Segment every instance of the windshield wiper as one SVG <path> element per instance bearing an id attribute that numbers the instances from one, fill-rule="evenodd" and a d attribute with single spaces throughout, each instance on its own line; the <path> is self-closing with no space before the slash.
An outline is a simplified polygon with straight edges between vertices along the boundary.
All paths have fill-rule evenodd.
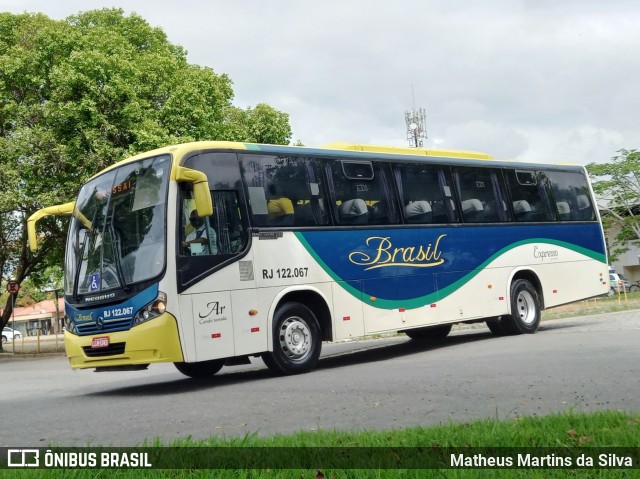
<path id="1" fill-rule="evenodd" d="M 87 230 L 82 246 L 79 251 L 76 252 L 77 267 L 74 276 L 74 284 L 73 288 L 72 297 L 74 302 L 78 302 L 78 294 L 80 275 L 82 269 L 83 263 L 84 252 L 86 248 L 88 243 L 91 241 L 93 233 L 89 230 Z M 78 236 L 79 239 L 79 233 Z"/>
<path id="2" fill-rule="evenodd" d="M 125 279 L 120 260 L 120 256 L 119 251 L 120 249 L 119 236 L 116 236 L 116 232 L 113 226 L 112 222 L 109 222 L 108 229 L 109 233 L 111 236 L 112 253 L 114 259 L 115 267 L 118 277 L 118 279 L 125 293 L 129 291 L 129 287 Z M 118 248 L 116 248 L 116 241 L 118 244 Z"/>

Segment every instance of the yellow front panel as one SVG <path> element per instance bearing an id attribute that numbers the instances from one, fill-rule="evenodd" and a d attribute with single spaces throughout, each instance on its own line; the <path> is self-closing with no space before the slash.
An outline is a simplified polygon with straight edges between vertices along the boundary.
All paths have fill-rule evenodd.
<path id="1" fill-rule="evenodd" d="M 135 327 L 128 331 L 124 331 L 87 336 L 78 336 L 65 330 L 65 349 L 72 368 L 91 368 L 163 362 L 183 362 L 183 357 L 175 318 L 166 312 L 159 317 Z M 95 356 L 88 356 L 83 348 L 90 348 L 94 337 L 108 337 L 110 345 L 125 343 L 124 353 L 119 354 Z M 99 348 L 93 351 L 100 352 Z"/>

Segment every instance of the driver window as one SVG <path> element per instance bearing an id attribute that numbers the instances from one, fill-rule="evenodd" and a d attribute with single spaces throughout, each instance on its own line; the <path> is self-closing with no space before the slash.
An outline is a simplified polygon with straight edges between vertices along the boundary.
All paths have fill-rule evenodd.
<path id="1" fill-rule="evenodd" d="M 183 254 L 192 256 L 217 254 L 217 234 L 210 224 L 210 218 L 205 217 L 201 218 L 198 214 L 191 201 L 186 200 L 183 209 L 189 212 L 183 216 L 187 219 L 183 229 L 184 232 L 182 244 L 182 250 Z"/>
<path id="2" fill-rule="evenodd" d="M 246 244 L 246 235 L 241 220 L 239 203 L 236 191 L 212 191 L 213 213 L 210 217 L 200 218 L 195 209 L 195 203 L 191 197 L 184 198 L 182 205 L 182 235 L 181 254 L 188 256 L 213 255 L 235 254 L 242 250 Z"/>

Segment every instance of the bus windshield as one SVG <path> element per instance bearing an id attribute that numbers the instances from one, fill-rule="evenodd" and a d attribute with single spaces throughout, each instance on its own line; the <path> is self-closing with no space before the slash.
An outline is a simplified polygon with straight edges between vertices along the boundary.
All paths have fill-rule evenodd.
<path id="1" fill-rule="evenodd" d="M 170 167 L 170 157 L 165 155 L 127 164 L 119 168 L 110 170 L 86 183 L 79 193 L 70 226 L 66 252 L 65 271 L 65 294 L 74 295 L 97 294 L 107 290 L 127 289 L 129 285 L 156 277 L 164 270 L 166 234 L 165 223 L 165 208 Z"/>

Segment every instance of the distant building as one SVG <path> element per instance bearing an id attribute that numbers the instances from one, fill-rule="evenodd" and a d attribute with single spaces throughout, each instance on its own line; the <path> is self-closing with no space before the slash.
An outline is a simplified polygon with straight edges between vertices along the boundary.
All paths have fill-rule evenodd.
<path id="1" fill-rule="evenodd" d="M 63 298 L 58 298 L 58 309 L 53 299 L 41 301 L 31 306 L 23 307 L 16 307 L 12 317 L 7 325 L 16 329 L 26 336 L 32 336 L 62 333 L 64 322 L 65 307 Z M 15 327 L 13 324 L 15 319 Z"/>
<path id="2" fill-rule="evenodd" d="M 622 274 L 632 282 L 640 280 L 640 248 L 629 242 L 625 246 L 629 248 L 628 251 L 618 256 L 618 258 L 610 263 L 618 273 Z M 615 225 L 605 231 L 608 252 L 613 249 L 614 239 L 620 231 L 619 225 Z M 601 210 L 601 215 L 607 214 L 602 211 Z"/>

